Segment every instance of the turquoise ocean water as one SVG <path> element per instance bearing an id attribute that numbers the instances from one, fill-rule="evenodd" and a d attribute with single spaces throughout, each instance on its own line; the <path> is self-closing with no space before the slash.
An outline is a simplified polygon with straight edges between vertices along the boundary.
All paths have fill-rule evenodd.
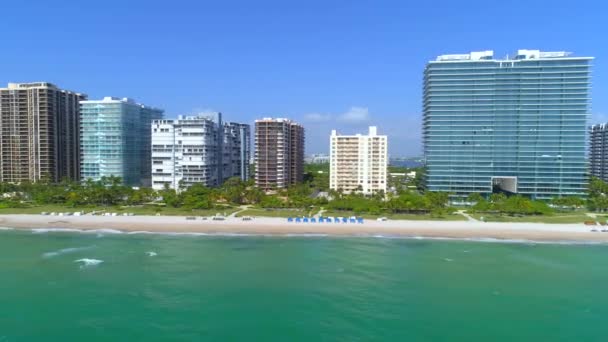
<path id="1" fill-rule="evenodd" d="M 179 236 L 142 234 L 76 233 L 34 233 L 30 231 L 0 231 L 0 341 L 414 341 L 608 341 L 608 245 L 563 245 L 524 243 L 500 243 L 382 238 Z"/>

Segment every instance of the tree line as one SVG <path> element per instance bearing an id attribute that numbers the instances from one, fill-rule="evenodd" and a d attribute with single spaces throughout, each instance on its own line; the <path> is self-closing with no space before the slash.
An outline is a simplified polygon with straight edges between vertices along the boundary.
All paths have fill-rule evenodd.
<path id="1" fill-rule="evenodd" d="M 366 196 L 359 194 L 346 194 L 341 191 L 329 190 L 328 165 L 307 166 L 305 182 L 267 194 L 254 186 L 253 181 L 243 181 L 237 177 L 229 179 L 220 187 L 212 188 L 199 184 L 174 190 L 167 187 L 159 191 L 149 188 L 134 188 L 123 185 L 119 177 L 105 177 L 98 181 L 87 180 L 82 182 L 64 181 L 59 183 L 45 182 L 24 182 L 20 184 L 0 183 L 0 207 L 21 207 L 34 205 L 57 204 L 69 207 L 90 206 L 124 206 L 150 204 L 163 205 L 176 208 L 211 209 L 219 206 L 248 204 L 268 209 L 290 208 L 307 209 L 313 206 L 321 206 L 329 210 L 348 211 L 358 214 L 409 213 L 429 213 L 435 215 L 441 215 L 454 211 L 449 205 L 449 193 L 427 192 L 400 186 L 388 194 L 378 193 L 372 196 Z M 507 196 L 503 194 L 493 194 L 487 199 L 478 194 L 471 194 L 466 200 L 474 204 L 467 209 L 473 212 L 515 215 L 545 215 L 560 210 L 587 208 L 593 211 L 608 211 L 608 183 L 594 177 L 590 180 L 588 198 L 569 197 L 557 198 L 550 201 L 537 201 L 521 196 Z"/>

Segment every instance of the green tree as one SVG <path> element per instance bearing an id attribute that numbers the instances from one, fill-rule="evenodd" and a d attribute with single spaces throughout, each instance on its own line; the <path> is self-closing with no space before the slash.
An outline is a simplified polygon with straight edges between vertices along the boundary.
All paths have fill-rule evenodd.
<path id="1" fill-rule="evenodd" d="M 212 193 L 209 188 L 205 187 L 202 183 L 197 183 L 190 186 L 178 196 L 184 199 L 181 202 L 184 207 L 191 209 L 209 209 L 213 208 L 213 202 L 211 198 Z"/>

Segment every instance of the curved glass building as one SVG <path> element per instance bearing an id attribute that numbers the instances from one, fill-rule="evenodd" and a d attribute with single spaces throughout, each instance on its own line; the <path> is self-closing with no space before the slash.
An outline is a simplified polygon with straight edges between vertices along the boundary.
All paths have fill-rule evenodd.
<path id="1" fill-rule="evenodd" d="M 114 176 L 120 177 L 125 185 L 132 186 L 151 186 L 151 131 L 152 120 L 159 119 L 163 117 L 163 110 L 150 107 L 136 103 L 133 99 L 124 98 L 106 97 L 102 100 L 95 100 L 81 101 L 81 177 L 83 181 L 89 179 L 97 181 L 104 177 Z"/>
<path id="2" fill-rule="evenodd" d="M 443 55 L 427 64 L 424 74 L 423 111 L 423 140 L 427 167 L 426 186 L 428 190 L 450 192 L 453 199 L 463 198 L 472 193 L 479 193 L 486 196 L 494 192 L 517 193 L 536 199 L 548 199 L 561 196 L 584 196 L 587 187 L 586 140 L 587 120 L 590 103 L 590 72 L 592 57 L 574 57 L 565 52 L 543 52 L 536 50 L 519 50 L 515 58 L 495 59 L 492 50 L 460 55 Z"/>

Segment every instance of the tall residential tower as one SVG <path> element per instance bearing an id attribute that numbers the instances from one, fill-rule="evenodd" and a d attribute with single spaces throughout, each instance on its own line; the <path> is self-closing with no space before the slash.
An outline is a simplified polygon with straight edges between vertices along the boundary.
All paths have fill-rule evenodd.
<path id="1" fill-rule="evenodd" d="M 0 89 L 0 182 L 15 182 L 47 180 L 57 182 L 65 178 L 75 180 L 80 177 L 79 106 L 79 101 L 86 99 L 86 95 L 61 89 L 51 83 L 40 82 L 36 83 L 9 83 L 8 87 Z"/>
<path id="2" fill-rule="evenodd" d="M 151 186 L 151 128 L 152 120 L 161 119 L 163 114 L 162 110 L 145 106 L 127 98 L 122 99 L 111 97 L 106 97 L 102 100 L 81 101 L 81 179 L 99 180 L 103 177 L 113 176 L 120 177 L 124 184 L 131 186 Z"/>
<path id="3" fill-rule="evenodd" d="M 589 111 L 591 57 L 574 57 L 565 52 L 543 52 L 536 50 L 520 50 L 513 58 L 495 59 L 492 50 L 461 55 L 443 55 L 428 63 L 424 72 L 423 119 L 424 150 L 427 164 L 426 184 L 427 190 L 450 192 L 453 198 L 462 198 L 472 193 L 488 195 L 494 192 L 516 193 L 539 199 L 585 194 L 587 184 L 585 155 L 586 137 L 586 122 Z"/>
<path id="4" fill-rule="evenodd" d="M 330 138 L 330 188 L 337 191 L 341 190 L 346 193 L 359 192 L 365 194 L 371 194 L 379 192 L 385 193 L 387 189 L 388 145 L 387 135 L 377 135 L 377 128 L 373 126 L 369 128 L 369 135 L 340 135 L 333 129 Z"/>
<path id="5" fill-rule="evenodd" d="M 255 142 L 256 146 L 255 157 L 255 180 L 256 186 L 264 190 L 270 190 L 284 188 L 303 181 L 304 165 L 304 147 L 305 139 L 303 126 L 287 119 L 279 118 L 275 119 L 271 118 L 264 118 L 255 122 Z"/>
<path id="6" fill-rule="evenodd" d="M 231 122 L 227 123 L 222 122 L 222 116 L 220 112 L 213 115 L 181 116 L 175 120 L 157 120 L 152 123 L 152 188 L 159 190 L 167 186 L 176 189 L 189 186 L 196 183 L 201 183 L 208 187 L 220 186 L 227 178 L 238 177 L 246 181 L 249 177 L 250 139 L 250 132 L 249 125 Z"/>
<path id="7" fill-rule="evenodd" d="M 591 126 L 590 131 L 590 151 L 589 155 L 590 167 L 590 174 L 603 180 L 608 182 L 608 124 L 604 123 Z"/>

